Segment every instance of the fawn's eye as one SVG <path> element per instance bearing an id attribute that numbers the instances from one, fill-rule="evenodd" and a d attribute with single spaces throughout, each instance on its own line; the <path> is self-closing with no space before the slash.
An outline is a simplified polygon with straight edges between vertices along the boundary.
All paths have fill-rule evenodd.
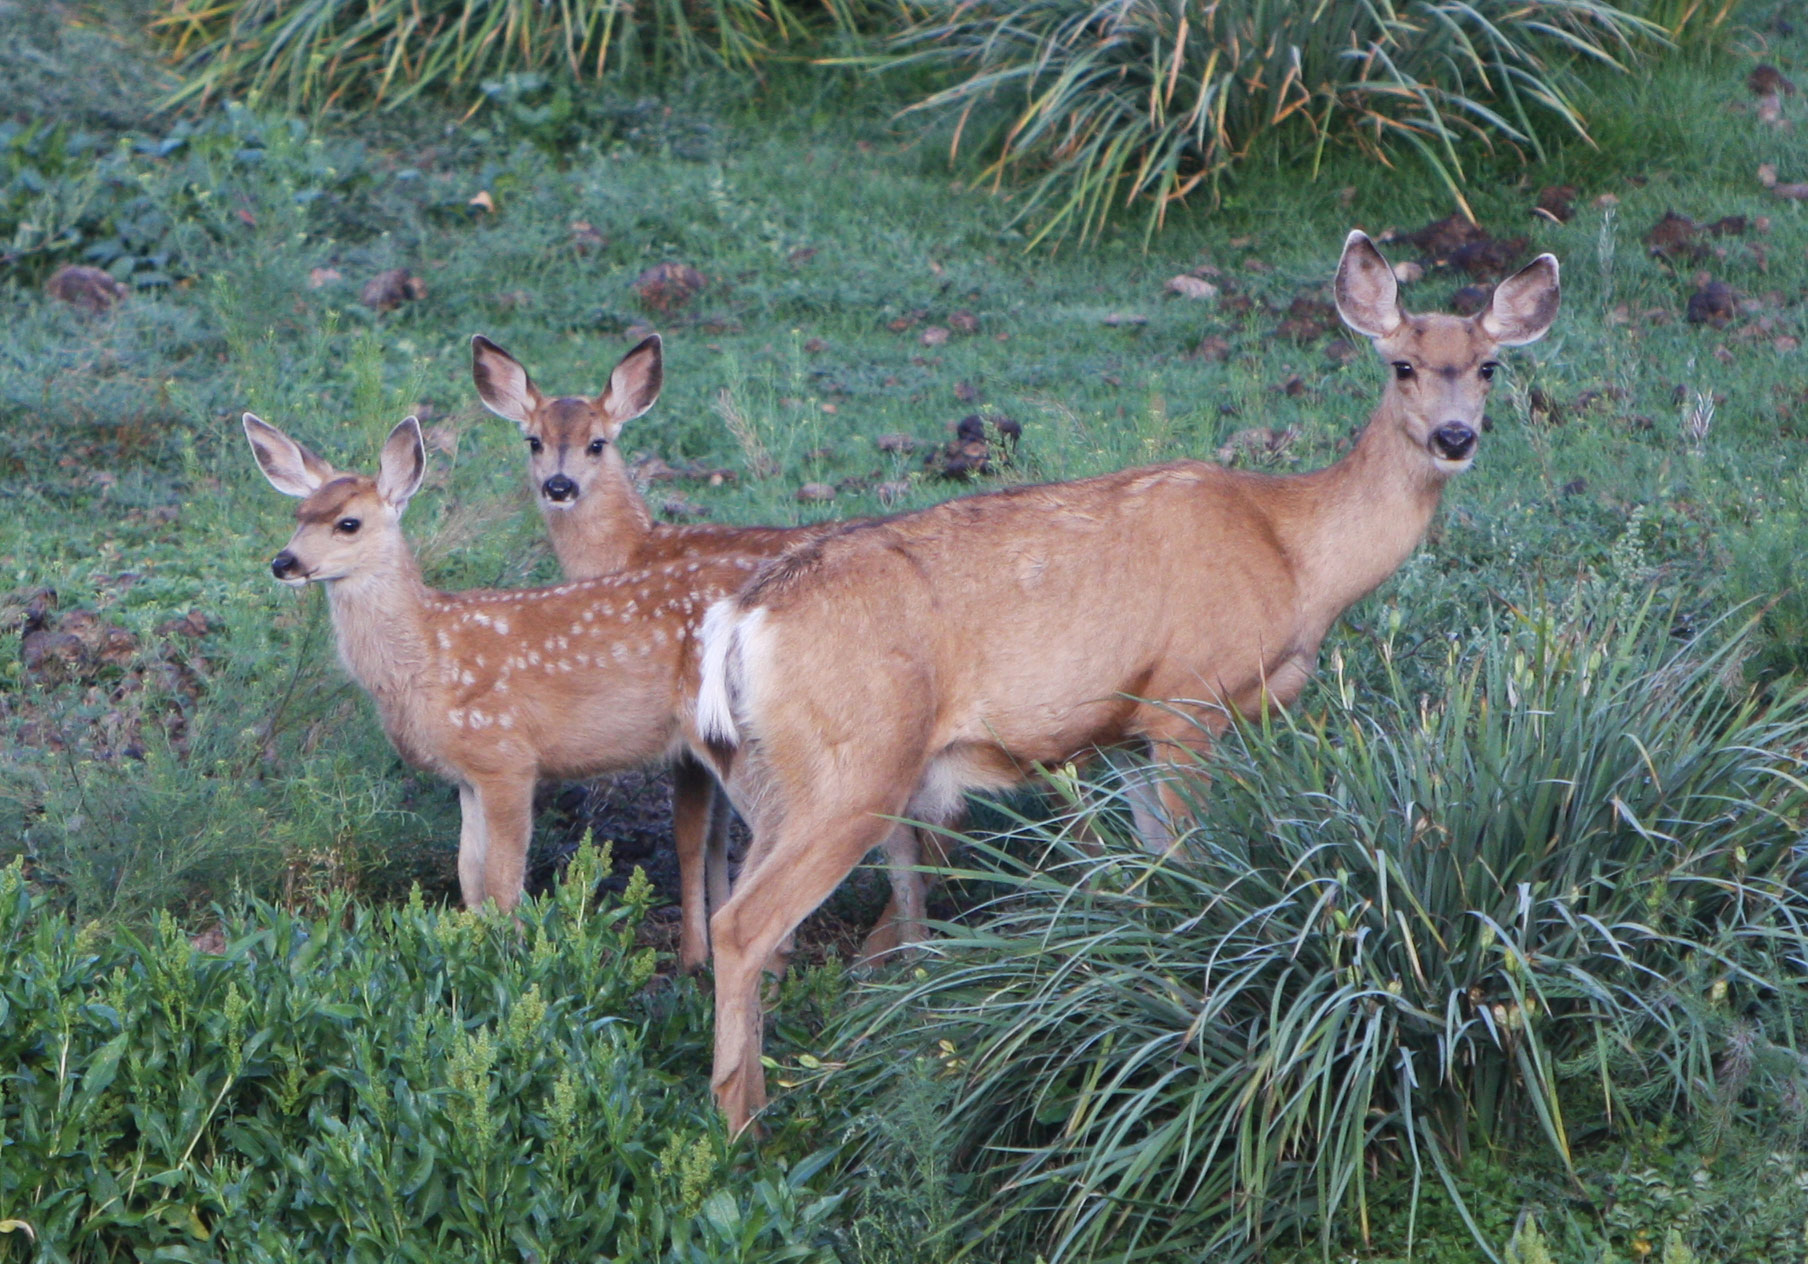
<path id="1" fill-rule="evenodd" d="M 1408 380 L 1414 375 L 1414 367 L 1409 361 L 1393 361 L 1392 366 L 1397 380 Z"/>
<path id="2" fill-rule="evenodd" d="M 534 436 L 528 436 L 526 440 L 532 454 L 539 454 L 543 449 L 543 444 L 542 440 Z"/>
<path id="3" fill-rule="evenodd" d="M 599 455 L 603 452 L 606 442 L 603 438 L 597 438 L 592 440 L 588 446 L 588 452 L 592 455 Z"/>
<path id="4" fill-rule="evenodd" d="M 1500 367 L 1498 363 L 1490 361 L 1491 362 L 1484 362 L 1479 368 L 1480 375 L 1484 381 L 1491 381 L 1495 374 L 1496 370 Z"/>
<path id="5" fill-rule="evenodd" d="M 335 525 L 335 530 L 349 535 L 358 531 L 361 525 L 361 520 L 355 517 L 346 517 L 339 520 Z"/>

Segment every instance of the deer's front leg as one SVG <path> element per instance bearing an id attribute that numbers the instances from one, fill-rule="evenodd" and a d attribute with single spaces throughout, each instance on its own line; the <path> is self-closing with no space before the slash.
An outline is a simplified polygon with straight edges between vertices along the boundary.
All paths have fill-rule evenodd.
<path id="1" fill-rule="evenodd" d="M 474 786 L 485 838 L 475 869 L 480 874 L 478 903 L 493 899 L 500 909 L 512 909 L 520 900 L 523 889 L 526 855 L 531 837 L 534 776 L 530 773 L 520 776 L 498 776 L 485 779 Z M 461 881 L 464 860 L 461 853 Z M 466 889 L 467 905 L 472 902 Z"/>
<path id="2" fill-rule="evenodd" d="M 477 793 L 472 786 L 461 783 L 458 788 L 461 817 L 461 829 L 457 865 L 462 900 L 467 909 L 481 906 L 485 897 L 484 871 L 487 836 L 485 824 Z"/>

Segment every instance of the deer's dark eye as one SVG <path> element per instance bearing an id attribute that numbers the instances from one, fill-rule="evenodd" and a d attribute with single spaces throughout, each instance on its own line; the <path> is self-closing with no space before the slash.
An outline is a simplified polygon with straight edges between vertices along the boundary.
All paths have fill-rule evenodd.
<path id="1" fill-rule="evenodd" d="M 339 520 L 335 525 L 335 530 L 349 535 L 357 532 L 361 526 L 361 520 L 355 517 L 347 517 Z"/>
<path id="2" fill-rule="evenodd" d="M 539 454 L 543 449 L 543 441 L 537 437 L 528 436 L 526 441 L 532 454 Z"/>
<path id="3" fill-rule="evenodd" d="M 588 446 L 588 452 L 592 455 L 599 455 L 603 452 L 606 442 L 603 438 L 597 438 L 592 440 Z"/>
<path id="4" fill-rule="evenodd" d="M 1414 375 L 1414 367 L 1409 361 L 1396 361 L 1391 364 L 1398 380 L 1408 380 Z"/>
<path id="5" fill-rule="evenodd" d="M 1480 375 L 1484 381 L 1491 381 L 1499 367 L 1498 362 L 1484 362 L 1479 368 Z"/>

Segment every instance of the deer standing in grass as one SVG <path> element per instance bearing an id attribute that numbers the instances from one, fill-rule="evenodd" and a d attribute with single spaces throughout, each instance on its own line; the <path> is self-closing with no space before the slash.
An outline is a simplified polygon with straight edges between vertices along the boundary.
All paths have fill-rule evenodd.
<path id="1" fill-rule="evenodd" d="M 755 834 L 737 889 L 712 920 L 716 1026 L 713 1089 L 732 1129 L 742 1129 L 765 1102 L 759 974 L 770 951 L 890 827 L 889 818 L 948 820 L 969 790 L 1001 788 L 1104 746 L 1141 745 L 1160 763 L 1196 761 L 1230 717 L 1295 699 L 1313 670 L 1320 643 L 1339 614 L 1390 576 L 1418 544 L 1449 478 L 1471 465 L 1498 349 L 1541 338 L 1559 307 L 1559 265 L 1547 254 L 1502 283 L 1479 316 L 1409 315 L 1399 307 L 1394 272 L 1363 233 L 1348 237 L 1334 287 L 1342 319 L 1373 341 L 1390 372 L 1380 403 L 1352 450 L 1330 468 L 1281 477 L 1186 460 L 1068 483 L 999 491 L 840 531 L 791 552 L 706 616 L 698 724 Z M 1184 823 L 1186 804 L 1171 776 L 1155 785 L 1168 830 Z"/>
<path id="2" fill-rule="evenodd" d="M 615 367 L 603 392 L 595 397 L 547 397 L 516 358 L 482 334 L 472 337 L 472 377 L 485 408 L 519 426 L 528 448 L 528 474 L 555 553 L 567 579 L 585 579 L 724 556 L 769 558 L 841 524 L 773 528 L 708 524 L 674 525 L 656 521 L 638 490 L 618 445 L 621 428 L 653 407 L 663 385 L 663 343 L 657 333 L 636 344 Z M 674 841 L 679 861 L 682 909 L 681 962 L 687 970 L 699 967 L 707 955 L 706 911 L 727 901 L 727 804 L 705 766 L 683 751 L 672 760 Z M 886 845 L 892 859 L 892 899 L 862 950 L 870 958 L 919 936 L 923 912 L 922 880 L 916 871 L 916 835 L 902 828 Z"/>
<path id="3" fill-rule="evenodd" d="M 676 558 L 598 578 L 531 590 L 440 592 L 426 587 L 401 528 L 401 515 L 425 476 L 425 454 L 418 422 L 410 416 L 388 435 L 375 477 L 343 473 L 249 412 L 242 421 L 255 459 L 277 491 L 301 499 L 294 535 L 270 565 L 276 579 L 292 587 L 325 584 L 340 658 L 351 675 L 373 698 L 388 736 L 405 760 L 457 784 L 462 817 L 457 869 L 463 902 L 473 909 L 490 900 L 507 909 L 521 898 L 536 780 L 593 776 L 671 758 L 686 745 L 696 679 L 695 627 L 708 603 L 739 587 L 760 559 L 726 552 L 687 561 Z M 700 960 L 707 950 L 700 936 L 688 949 Z"/>

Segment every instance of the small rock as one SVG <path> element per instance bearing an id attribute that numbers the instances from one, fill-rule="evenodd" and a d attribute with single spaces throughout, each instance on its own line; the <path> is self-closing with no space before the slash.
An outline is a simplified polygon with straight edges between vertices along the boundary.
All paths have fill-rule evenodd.
<path id="1" fill-rule="evenodd" d="M 603 249 L 608 243 L 608 239 L 589 222 L 584 220 L 576 220 L 570 224 L 569 240 L 575 252 L 582 255 Z"/>
<path id="2" fill-rule="evenodd" d="M 835 499 L 836 491 L 832 486 L 818 482 L 810 482 L 801 486 L 796 493 L 796 499 L 801 502 L 825 502 Z"/>
<path id="3" fill-rule="evenodd" d="M 1112 313 L 1103 318 L 1103 323 L 1109 327 L 1143 326 L 1147 324 L 1149 319 L 1146 315 L 1127 313 Z"/>
<path id="4" fill-rule="evenodd" d="M 336 269 L 329 267 L 317 267 L 310 269 L 308 275 L 308 289 L 318 289 L 343 279 L 342 274 Z"/>
<path id="5" fill-rule="evenodd" d="M 1265 463 L 1271 463 L 1283 456 L 1302 433 L 1296 425 L 1283 429 L 1256 427 L 1237 431 L 1217 450 L 1216 457 L 1221 464 L 1231 464 L 1240 456 L 1246 455 Z"/>
<path id="6" fill-rule="evenodd" d="M 1424 271 L 1423 267 L 1415 261 L 1408 260 L 1393 264 L 1393 271 L 1397 282 L 1401 284 L 1408 284 L 1418 281 L 1423 277 Z"/>
<path id="7" fill-rule="evenodd" d="M 1201 278 L 1186 274 L 1181 274 L 1171 278 L 1165 285 L 1168 290 L 1184 298 L 1192 300 L 1209 300 L 1215 298 L 1219 291 L 1217 286 Z"/>
<path id="8" fill-rule="evenodd" d="M 949 340 L 950 332 L 946 327 L 932 325 L 924 330 L 920 337 L 920 342 L 927 347 L 934 347 L 943 345 Z"/>
<path id="9" fill-rule="evenodd" d="M 948 323 L 951 329 L 962 334 L 970 335 L 978 332 L 979 326 L 978 318 L 968 310 L 963 309 L 956 311 L 949 316 Z"/>
<path id="10" fill-rule="evenodd" d="M 46 281 L 45 290 L 53 299 L 76 307 L 91 314 L 98 314 L 107 310 L 129 293 L 129 287 L 101 269 L 79 265 L 66 265 L 57 269 Z"/>

